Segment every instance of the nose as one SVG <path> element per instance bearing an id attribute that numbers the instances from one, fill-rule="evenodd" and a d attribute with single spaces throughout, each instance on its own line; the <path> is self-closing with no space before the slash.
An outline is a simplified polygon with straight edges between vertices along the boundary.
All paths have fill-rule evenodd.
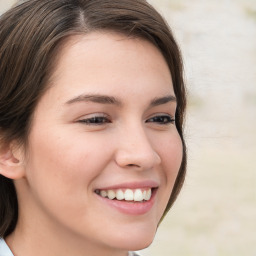
<path id="1" fill-rule="evenodd" d="M 131 129 L 123 131 L 122 136 L 118 138 L 118 147 L 116 153 L 116 162 L 120 167 L 125 168 L 134 168 L 140 170 L 146 170 L 151 169 L 161 163 L 161 158 L 157 152 L 154 148 L 150 139 L 142 128 L 138 129 Z"/>

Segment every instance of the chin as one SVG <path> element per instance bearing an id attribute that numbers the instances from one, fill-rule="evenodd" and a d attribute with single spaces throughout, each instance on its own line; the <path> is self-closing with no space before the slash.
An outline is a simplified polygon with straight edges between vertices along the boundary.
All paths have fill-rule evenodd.
<path id="1" fill-rule="evenodd" d="M 128 249 L 131 251 L 135 251 L 142 250 L 150 246 L 153 241 L 154 237 L 151 237 L 153 238 L 147 240 L 145 239 L 144 239 L 140 241 L 137 241 L 139 240 L 133 242 L 129 247 Z"/>
<path id="2" fill-rule="evenodd" d="M 121 239 L 119 240 L 117 244 L 124 249 L 131 251 L 135 251 L 144 249 L 151 245 L 155 236 L 156 230 L 148 230 L 148 228 L 144 229 L 146 230 L 140 230 L 136 229 L 132 232 L 124 232 Z"/>

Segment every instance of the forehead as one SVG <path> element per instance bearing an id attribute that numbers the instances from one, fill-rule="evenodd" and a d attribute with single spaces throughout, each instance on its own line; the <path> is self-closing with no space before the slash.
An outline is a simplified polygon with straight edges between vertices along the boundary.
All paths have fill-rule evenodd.
<path id="1" fill-rule="evenodd" d="M 107 93 L 114 89 L 121 89 L 124 94 L 132 89 L 138 91 L 147 89 L 149 92 L 152 87 L 148 84 L 155 84 L 154 90 L 158 88 L 163 94 L 173 92 L 172 81 L 170 71 L 166 62 L 160 51 L 152 44 L 145 40 L 137 38 L 129 38 L 126 36 L 114 33 L 103 33 L 95 32 L 87 35 L 75 36 L 68 39 L 60 50 L 51 81 L 53 87 L 60 87 L 61 91 L 67 90 L 71 93 L 76 93 L 76 90 L 86 89 L 89 88 L 94 90 L 94 93 Z"/>

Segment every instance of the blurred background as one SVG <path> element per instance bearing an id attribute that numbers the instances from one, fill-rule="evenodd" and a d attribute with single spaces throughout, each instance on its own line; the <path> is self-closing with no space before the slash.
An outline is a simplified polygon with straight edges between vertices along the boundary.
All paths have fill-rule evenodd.
<path id="1" fill-rule="evenodd" d="M 141 251 L 146 256 L 195 256 L 199 255 L 210 256 L 256 256 L 256 0 L 148 0 L 166 18 L 172 29 L 183 53 L 186 80 L 189 100 L 186 124 L 186 136 L 188 147 L 188 172 L 186 181 L 180 196 L 168 215 L 159 228 L 155 241 L 148 249 Z M 12 0 L 0 0 L 0 14 L 16 1 Z"/>

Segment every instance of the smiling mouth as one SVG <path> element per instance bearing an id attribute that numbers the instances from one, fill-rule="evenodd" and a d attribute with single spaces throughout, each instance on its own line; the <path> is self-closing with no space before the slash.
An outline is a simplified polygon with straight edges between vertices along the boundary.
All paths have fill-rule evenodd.
<path id="1" fill-rule="evenodd" d="M 150 200 L 152 196 L 152 191 L 153 193 L 154 188 L 142 189 L 143 188 L 131 189 L 127 188 L 129 189 L 116 189 L 102 190 L 98 190 L 100 189 L 95 190 L 95 193 L 100 196 L 111 200 L 125 201 L 130 202 L 145 202 Z"/>

